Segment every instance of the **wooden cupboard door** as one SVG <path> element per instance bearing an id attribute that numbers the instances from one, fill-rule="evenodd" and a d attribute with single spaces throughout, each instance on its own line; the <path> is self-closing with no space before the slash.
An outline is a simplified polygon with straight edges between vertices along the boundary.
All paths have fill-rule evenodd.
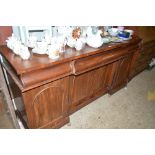
<path id="1" fill-rule="evenodd" d="M 73 76 L 72 76 L 70 81 L 71 81 L 70 87 L 72 88 L 70 91 L 70 103 L 71 101 L 70 113 L 71 113 L 84 106 L 82 105 L 85 105 L 85 102 L 89 102 L 93 98 L 98 95 L 104 93 L 107 88 L 107 70 L 107 66 L 105 66 L 79 75 Z"/>
<path id="2" fill-rule="evenodd" d="M 67 77 L 62 79 L 61 79 L 42 86 L 38 87 L 27 92 L 23 93 L 23 96 L 27 113 L 28 120 L 28 124 L 30 128 L 54 128 L 60 125 L 57 124 L 67 123 L 64 121 L 68 121 L 67 117 L 68 113 L 68 80 L 69 78 Z"/>
<path id="3" fill-rule="evenodd" d="M 129 55 L 125 57 L 116 62 L 115 63 L 115 68 L 116 68 L 113 79 L 111 88 L 110 92 L 111 94 L 118 90 L 127 84 L 129 74 L 130 68 L 130 64 L 132 59 L 132 55 Z"/>

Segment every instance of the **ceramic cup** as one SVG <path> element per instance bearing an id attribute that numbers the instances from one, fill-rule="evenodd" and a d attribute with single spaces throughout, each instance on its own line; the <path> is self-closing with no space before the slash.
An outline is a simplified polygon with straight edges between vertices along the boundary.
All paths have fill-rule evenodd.
<path id="1" fill-rule="evenodd" d="M 59 44 L 51 44 L 53 45 L 49 45 L 48 50 L 48 54 L 49 58 L 54 59 L 60 58 L 59 57 L 59 52 L 60 54 L 59 50 L 60 46 L 59 48 Z"/>
<path id="2" fill-rule="evenodd" d="M 37 42 L 36 44 L 37 46 L 35 47 L 39 50 L 37 51 L 40 51 L 41 54 L 46 54 L 48 46 L 48 43 L 43 41 L 41 42 Z"/>

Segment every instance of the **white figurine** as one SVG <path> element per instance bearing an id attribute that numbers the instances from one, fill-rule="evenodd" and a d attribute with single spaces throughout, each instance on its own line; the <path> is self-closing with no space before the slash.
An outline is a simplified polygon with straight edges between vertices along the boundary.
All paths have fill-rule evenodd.
<path id="1" fill-rule="evenodd" d="M 26 60 L 30 58 L 30 53 L 28 49 L 29 48 L 23 45 L 21 46 L 20 55 L 23 60 Z"/>
<path id="2" fill-rule="evenodd" d="M 13 52 L 14 53 L 17 55 L 21 56 L 21 58 L 25 60 L 29 59 L 30 55 L 30 53 L 28 49 L 28 47 L 27 47 L 23 45 L 22 45 L 21 41 L 18 40 L 14 35 L 13 33 L 11 37 L 8 37 L 8 40 L 6 40 L 8 48 L 10 48 Z"/>
<path id="3" fill-rule="evenodd" d="M 84 47 L 85 43 L 85 39 L 84 38 L 80 38 L 76 40 L 75 44 L 75 48 L 76 50 L 80 50 Z"/>

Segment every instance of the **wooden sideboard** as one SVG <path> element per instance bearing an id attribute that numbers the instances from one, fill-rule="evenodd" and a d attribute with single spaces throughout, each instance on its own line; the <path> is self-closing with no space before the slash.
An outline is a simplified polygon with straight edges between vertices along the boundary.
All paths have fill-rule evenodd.
<path id="1" fill-rule="evenodd" d="M 14 55 L 11 50 L 4 46 L 0 46 L 0 51 L 3 58 L 1 64 L 7 76 L 11 98 L 14 99 L 14 104 L 16 104 L 17 112 L 21 117 L 22 121 L 26 124 L 28 128 L 58 128 L 69 122 L 69 116 L 74 112 L 106 93 L 112 94 L 126 85 L 132 77 L 132 72 L 137 58 L 141 50 L 141 39 L 135 36 L 131 40 L 120 43 L 116 43 L 104 44 L 101 48 L 95 49 L 87 46 L 79 52 L 74 49 L 66 48 L 66 52 L 61 54 L 60 58 L 56 60 L 49 59 L 47 55 L 39 55 L 31 53 L 31 56 L 29 60 L 23 60 L 18 56 Z M 18 102 L 16 102 L 16 98 L 18 98 Z M 19 98 L 21 102 L 19 104 Z"/>
<path id="2" fill-rule="evenodd" d="M 149 69 L 149 65 L 153 57 L 154 59 L 155 57 L 155 39 L 150 41 L 149 41 L 142 44 L 142 48 L 141 53 L 139 57 L 136 62 L 132 72 L 133 76 L 137 75 L 138 74 L 144 70 L 147 69 Z"/>

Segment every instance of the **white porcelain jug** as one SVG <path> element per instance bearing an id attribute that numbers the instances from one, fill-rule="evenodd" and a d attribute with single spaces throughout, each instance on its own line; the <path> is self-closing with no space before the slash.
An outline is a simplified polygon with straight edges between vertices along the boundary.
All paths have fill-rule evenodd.
<path id="1" fill-rule="evenodd" d="M 97 30 L 99 31 L 94 35 L 93 34 L 88 36 L 87 37 L 87 44 L 92 47 L 97 48 L 101 46 L 102 46 L 103 43 L 102 38 L 100 34 L 102 33 L 101 30 Z"/>

